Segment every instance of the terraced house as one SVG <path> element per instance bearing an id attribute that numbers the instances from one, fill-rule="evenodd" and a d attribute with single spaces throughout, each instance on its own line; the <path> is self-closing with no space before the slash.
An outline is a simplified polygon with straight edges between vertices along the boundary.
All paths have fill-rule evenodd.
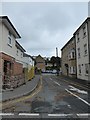
<path id="1" fill-rule="evenodd" d="M 21 37 L 11 22 L 7 16 L 2 16 L 4 17 L 0 17 L 0 71 L 3 82 L 3 88 L 9 88 L 16 87 L 24 83 L 25 81 L 25 74 L 23 68 L 24 70 L 24 65 L 28 63 L 24 63 L 24 57 L 23 55 L 25 51 L 26 53 L 26 50 L 19 44 L 18 39 L 22 38 Z"/>
<path id="2" fill-rule="evenodd" d="M 75 51 L 76 48 L 75 39 L 73 36 L 64 46 L 61 50 L 61 56 L 62 54 L 61 59 L 61 65 L 62 73 L 63 75 L 71 77 L 76 78 L 76 49 Z"/>
<path id="3" fill-rule="evenodd" d="M 13 77 L 22 74 L 22 64 L 15 62 L 16 48 L 16 39 L 20 39 L 21 37 L 11 22 L 8 18 L 7 16 L 2 16 L 4 17 L 0 17 L 0 49 L 1 63 L 0 68 L 1 66 L 1 72 L 3 76 L 2 81 L 3 79 L 3 84 L 5 85 L 9 85 L 6 87 L 10 86 L 8 87 L 14 86 L 12 85 L 16 83 L 13 81 Z M 18 69 L 16 71 L 16 65 Z"/>
<path id="4" fill-rule="evenodd" d="M 77 58 L 76 56 L 77 60 L 77 78 L 85 80 L 90 80 L 90 17 L 88 17 L 80 26 L 75 32 L 74 34 L 76 42 L 76 51 L 77 55 L 76 53 Z"/>

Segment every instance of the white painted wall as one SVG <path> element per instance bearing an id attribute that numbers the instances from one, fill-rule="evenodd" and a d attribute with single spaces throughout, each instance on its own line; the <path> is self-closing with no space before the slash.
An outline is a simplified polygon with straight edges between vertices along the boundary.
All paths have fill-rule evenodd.
<path id="1" fill-rule="evenodd" d="M 16 61 L 22 64 L 23 64 L 23 53 L 20 49 L 16 49 L 18 48 L 15 46 L 15 57 Z M 18 50 L 18 54 L 17 52 Z"/>
<path id="2" fill-rule="evenodd" d="M 12 40 L 12 44 L 10 45 L 12 45 L 11 47 L 8 43 L 8 35 L 9 31 L 6 27 L 5 25 L 0 23 L 0 52 L 2 52 L 15 58 L 16 62 L 18 62 L 24 65 L 23 66 L 23 67 L 27 67 L 28 64 L 29 66 L 32 65 L 34 66 L 33 60 L 29 57 L 23 57 L 23 53 L 20 49 L 16 49 L 18 48 L 15 46 L 16 42 L 15 43 L 16 40 L 14 36 L 13 35 L 11 36 Z M 17 50 L 18 50 L 18 56 L 17 54 Z"/>
<path id="3" fill-rule="evenodd" d="M 8 37 L 9 33 L 8 35 L 9 31 L 5 25 L 1 23 L 0 24 L 0 52 L 2 52 L 8 55 L 10 55 L 10 56 L 15 58 L 16 62 L 18 62 L 22 64 L 23 64 L 23 53 L 22 52 L 19 48 L 18 51 L 18 56 L 17 53 L 17 48 L 15 44 L 17 43 L 15 42 L 16 40 L 14 36 L 12 35 L 11 34 L 12 41 L 11 46 L 7 43 L 10 43 L 7 41 L 9 41 Z M 22 55 L 20 54 L 22 53 Z"/>
<path id="4" fill-rule="evenodd" d="M 27 65 L 29 69 L 32 67 L 34 67 L 34 62 L 32 58 L 30 57 L 23 57 L 23 67 L 27 67 Z"/>
<path id="5" fill-rule="evenodd" d="M 15 48 L 16 50 L 15 45 L 15 38 L 12 34 L 11 38 L 12 36 L 12 46 L 9 46 L 8 41 L 8 34 L 9 30 L 6 28 L 4 24 L 2 24 L 2 39 L 0 41 L 2 40 L 2 43 L 1 46 L 2 44 L 2 48 L 1 52 L 5 52 L 4 53 L 11 56 L 15 58 Z M 1 30 L 1 25 L 0 28 Z"/>
<path id="6" fill-rule="evenodd" d="M 78 52 L 75 53 L 77 53 L 77 78 L 81 79 L 88 80 L 88 75 L 85 74 L 85 64 L 88 63 L 89 63 L 88 55 L 88 53 L 86 57 L 84 54 L 84 44 L 87 43 L 87 50 L 88 48 L 88 35 L 86 30 L 86 37 L 83 37 L 83 28 L 80 28 L 79 32 L 80 38 L 80 42 L 77 43 L 77 35 L 75 36 L 76 40 L 76 52 L 79 47 L 80 48 L 80 52 L 81 56 L 82 57 L 78 58 Z M 81 65 L 81 76 L 79 73 L 78 65 Z M 86 28 L 87 31 L 87 24 L 85 24 Z"/>

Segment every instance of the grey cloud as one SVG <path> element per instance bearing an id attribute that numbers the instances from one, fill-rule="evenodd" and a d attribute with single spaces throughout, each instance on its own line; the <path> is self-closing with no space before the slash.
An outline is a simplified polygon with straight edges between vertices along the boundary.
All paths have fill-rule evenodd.
<path id="1" fill-rule="evenodd" d="M 87 3 L 47 3 L 24 3 L 20 2 L 22 3 L 4 3 L 3 6 L 3 14 L 9 15 L 10 18 L 13 22 L 15 26 L 20 33 L 22 37 L 22 38 L 20 41 L 20 42 L 26 49 L 26 50 L 32 54 L 39 54 L 39 53 L 47 55 L 47 56 L 53 54 L 56 46 L 60 48 L 64 45 L 69 38 L 70 38 L 74 31 L 79 25 L 87 15 Z M 82 13 L 83 10 L 83 15 Z"/>

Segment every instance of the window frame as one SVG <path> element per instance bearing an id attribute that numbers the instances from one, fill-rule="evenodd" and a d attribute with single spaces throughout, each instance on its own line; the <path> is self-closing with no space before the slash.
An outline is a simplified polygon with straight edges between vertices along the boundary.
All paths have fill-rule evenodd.
<path id="1" fill-rule="evenodd" d="M 8 37 L 8 44 L 11 48 L 12 46 L 12 35 L 10 31 L 9 30 Z"/>
<path id="2" fill-rule="evenodd" d="M 78 71 L 80 75 L 82 73 L 81 69 L 81 65 L 78 65 Z"/>
<path id="3" fill-rule="evenodd" d="M 78 31 L 77 36 L 77 43 L 80 42 L 80 35 Z"/>
<path id="4" fill-rule="evenodd" d="M 83 29 L 83 37 L 86 37 L 86 26 L 84 26 Z"/>
<path id="5" fill-rule="evenodd" d="M 82 57 L 81 56 L 80 52 L 80 48 L 76 49 L 78 50 L 78 58 Z"/>
<path id="6" fill-rule="evenodd" d="M 86 56 L 88 53 L 87 47 L 87 43 L 85 44 L 84 45 L 84 55 Z"/>
<path id="7" fill-rule="evenodd" d="M 89 67 L 88 63 L 86 64 L 85 65 L 85 74 L 88 75 L 89 73 Z M 87 71 L 88 71 L 88 72 L 87 73 Z"/>

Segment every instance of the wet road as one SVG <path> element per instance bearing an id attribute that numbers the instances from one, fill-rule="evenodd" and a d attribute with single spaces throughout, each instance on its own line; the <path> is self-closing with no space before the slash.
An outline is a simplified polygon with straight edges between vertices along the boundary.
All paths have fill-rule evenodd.
<path id="1" fill-rule="evenodd" d="M 34 118 L 70 118 L 81 118 L 88 119 L 90 114 L 89 112 L 90 106 L 90 104 L 88 98 L 88 94 L 87 90 L 83 87 L 78 85 L 75 85 L 59 78 L 59 79 L 54 75 L 49 75 L 46 74 L 42 75 L 41 83 L 37 89 L 34 93 L 32 93 L 33 95 L 28 96 L 25 100 L 24 97 L 22 101 L 17 100 L 16 102 L 15 102 L 10 106 L 4 109 L 3 108 L 3 113 L 12 113 L 12 116 L 6 115 L 7 118 L 13 117 L 22 118 L 29 118 L 27 117 Z M 5 117 L 4 115 L 3 117 Z"/>

